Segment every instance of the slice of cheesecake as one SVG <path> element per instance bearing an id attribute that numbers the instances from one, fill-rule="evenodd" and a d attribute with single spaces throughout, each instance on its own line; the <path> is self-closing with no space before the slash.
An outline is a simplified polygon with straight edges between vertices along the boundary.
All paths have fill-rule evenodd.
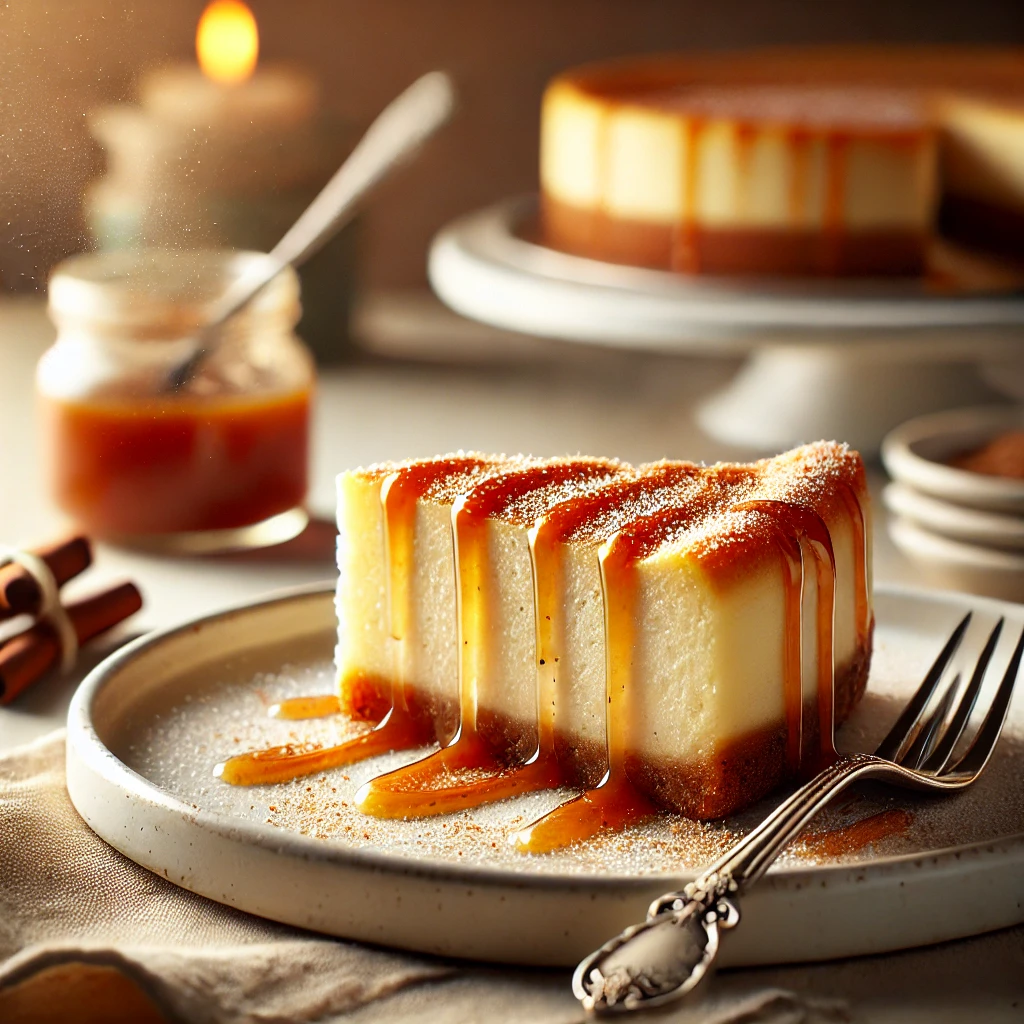
<path id="1" fill-rule="evenodd" d="M 866 683 L 871 634 L 864 474 L 859 457 L 841 446 L 820 444 L 746 467 L 662 463 L 636 470 L 604 460 L 512 461 L 473 456 L 438 489 L 417 496 L 408 577 L 423 582 L 412 587 L 406 639 L 425 636 L 443 619 L 433 642 L 416 642 L 402 679 L 408 692 L 448 724 L 452 696 L 458 698 L 461 726 L 453 751 L 476 729 L 504 766 L 554 755 L 563 779 L 594 787 L 610 766 L 661 805 L 705 818 L 725 814 L 764 792 L 782 778 L 818 762 L 821 748 L 831 749 L 831 723 L 847 714 Z M 453 459 L 346 473 L 340 479 L 339 670 L 347 704 L 374 679 L 378 716 L 396 671 L 381 650 L 389 646 L 388 551 L 384 541 L 387 493 L 400 479 Z M 832 633 L 833 555 L 835 628 Z M 408 772 L 398 789 L 408 793 Z"/>

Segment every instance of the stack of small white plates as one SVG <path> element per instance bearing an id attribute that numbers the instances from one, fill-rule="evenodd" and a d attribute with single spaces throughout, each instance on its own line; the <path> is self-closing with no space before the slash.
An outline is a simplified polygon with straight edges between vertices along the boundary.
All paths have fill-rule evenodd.
<path id="1" fill-rule="evenodd" d="M 1020 601 L 1024 599 L 1024 480 L 986 475 L 949 466 L 950 458 L 976 449 L 1008 430 L 1024 430 L 1024 408 L 996 406 L 952 411 L 914 419 L 893 430 L 882 443 L 882 459 L 893 480 L 885 489 L 882 499 L 892 515 L 888 529 L 895 544 L 939 585 Z"/>

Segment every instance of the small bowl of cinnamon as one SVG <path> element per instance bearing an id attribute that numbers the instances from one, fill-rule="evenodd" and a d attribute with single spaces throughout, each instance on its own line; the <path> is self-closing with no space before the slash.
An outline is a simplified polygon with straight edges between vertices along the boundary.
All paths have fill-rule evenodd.
<path id="1" fill-rule="evenodd" d="M 1024 514 L 1024 409 L 1014 406 L 991 406 L 948 411 L 911 420 L 892 431 L 883 441 L 882 458 L 887 470 L 895 480 L 926 495 L 960 506 L 996 512 Z"/>
<path id="2" fill-rule="evenodd" d="M 1012 405 L 955 410 L 910 420 L 889 434 L 882 444 L 882 459 L 893 480 L 882 494 L 890 514 L 889 533 L 897 547 L 921 566 L 923 573 L 938 585 L 1015 600 L 1024 600 L 1024 409 Z"/>

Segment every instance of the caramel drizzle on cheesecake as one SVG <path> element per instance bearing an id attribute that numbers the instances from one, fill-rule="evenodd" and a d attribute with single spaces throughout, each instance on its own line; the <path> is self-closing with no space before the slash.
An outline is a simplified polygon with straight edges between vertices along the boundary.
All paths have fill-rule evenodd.
<path id="1" fill-rule="evenodd" d="M 390 630 L 395 644 L 395 665 L 390 685 L 390 708 L 372 729 L 343 743 L 328 747 L 288 744 L 237 755 L 216 766 L 215 775 L 237 786 L 281 782 L 387 753 L 424 746 L 434 740 L 434 728 L 430 715 L 410 701 L 407 684 L 407 638 L 411 614 L 413 557 L 416 501 L 441 481 L 457 474 L 487 469 L 490 461 L 472 456 L 460 456 L 455 458 L 424 460 L 388 473 L 381 488 L 388 590 L 387 596 Z M 337 696 L 297 697 L 270 708 L 271 715 L 283 719 L 305 719 L 329 715 L 344 709 Z"/>
<path id="2" fill-rule="evenodd" d="M 687 463 L 666 463 L 648 468 L 640 477 L 605 483 L 598 491 L 566 500 L 538 519 L 529 531 L 537 659 L 537 733 L 535 749 L 520 763 L 511 763 L 490 745 L 480 742 L 479 730 L 473 723 L 477 697 L 476 686 L 463 690 L 464 707 L 472 709 L 470 715 L 463 714 L 461 744 L 438 752 L 429 764 L 419 762 L 366 785 L 359 808 L 380 816 L 446 813 L 455 807 L 464 808 L 501 800 L 521 793 L 557 788 L 572 782 L 573 768 L 560 759 L 556 745 L 559 645 L 565 626 L 559 594 L 564 572 L 562 544 L 628 502 L 668 500 L 669 493 L 677 497 L 681 486 L 698 478 L 701 468 Z M 479 581 L 462 572 L 459 593 L 468 599 L 460 612 L 460 621 L 466 624 L 461 645 L 466 657 L 468 636 L 483 619 L 475 603 Z M 458 529 L 458 564 L 469 567 L 481 564 L 477 559 L 486 557 L 475 544 L 480 539 L 467 532 L 465 520 Z M 410 784 L 430 794 L 428 798 L 409 797 Z M 384 787 L 397 788 L 405 795 L 397 798 L 381 795 Z M 486 515 L 471 519 L 473 528 L 486 529 Z M 463 680 L 472 678 L 473 666 L 468 664 Z M 465 506 L 456 513 L 456 524 L 465 514 Z M 473 776 L 469 781 L 455 782 L 467 773 Z M 445 778 L 438 765 L 450 774 Z"/>
<path id="3" fill-rule="evenodd" d="M 853 488 L 845 482 L 839 482 L 837 486 L 838 493 L 849 515 L 853 531 L 854 572 L 855 576 L 855 610 L 858 632 L 864 636 L 871 630 L 872 620 L 868 592 L 869 587 L 870 555 L 867 540 L 864 513 L 859 497 Z"/>
<path id="4" fill-rule="evenodd" d="M 703 501 L 721 493 L 722 480 L 711 481 L 679 505 L 628 524 L 603 545 L 599 554 L 605 614 L 608 770 L 600 785 L 565 803 L 509 838 L 521 853 L 546 853 L 590 838 L 601 831 L 621 829 L 655 815 L 658 807 L 631 780 L 628 764 L 635 708 L 631 697 L 637 611 L 637 566 L 677 528 L 689 524 Z M 835 561 L 828 527 L 813 509 L 801 504 L 761 499 L 735 504 L 729 511 L 764 513 L 781 529 L 780 546 L 786 562 L 786 623 L 787 643 L 795 634 L 798 649 L 786 649 L 785 692 L 788 761 L 792 774 L 815 772 L 835 757 L 833 738 L 833 627 L 835 584 Z M 800 646 L 805 549 L 811 549 L 817 576 L 817 751 L 805 742 L 802 652 Z"/>
<path id="5" fill-rule="evenodd" d="M 480 682 L 485 670 L 482 660 L 490 621 L 488 521 L 507 513 L 524 498 L 527 508 L 512 517 L 530 519 L 529 497 L 552 487 L 569 491 L 606 482 L 620 470 L 617 464 L 602 460 L 568 460 L 493 476 L 456 500 L 452 510 L 455 556 L 459 649 L 460 699 L 460 726 L 452 743 L 421 760 L 378 777 L 365 784 L 355 797 L 361 811 L 384 818 L 430 816 L 504 799 L 515 794 L 560 786 L 564 780 L 553 751 L 553 736 L 549 745 L 539 706 L 536 715 L 538 731 L 532 755 L 517 765 L 513 759 L 515 743 L 505 743 L 481 732 L 478 702 Z M 541 701 L 549 696 L 546 687 Z"/>
<path id="6" fill-rule="evenodd" d="M 704 124 L 700 119 L 691 117 L 680 122 L 680 142 L 683 152 L 683 170 L 680 200 L 680 217 L 672 227 L 669 265 L 671 269 L 685 273 L 700 273 L 700 258 L 696 217 L 699 143 Z"/>
<path id="7" fill-rule="evenodd" d="M 812 775 L 835 759 L 834 734 L 834 661 L 835 555 L 829 530 L 819 515 L 807 505 L 771 500 L 755 500 L 738 505 L 736 509 L 762 512 L 774 520 L 782 531 L 784 556 L 793 568 L 795 547 L 799 577 L 791 571 L 786 577 L 787 636 L 802 635 L 803 594 L 806 588 L 808 552 L 813 560 L 817 588 L 816 611 L 816 701 L 817 721 L 814 735 L 804 728 L 803 659 L 787 659 L 785 690 L 788 730 L 787 751 L 790 770 L 795 775 Z M 793 583 L 798 577 L 800 581 L 798 593 Z M 810 743 L 816 733 L 817 750 Z M 793 735 L 796 722 L 796 741 Z"/>
<path id="8" fill-rule="evenodd" d="M 637 564 L 670 534 L 672 527 L 691 521 L 696 511 L 721 487 L 718 480 L 700 480 L 696 489 L 671 507 L 627 522 L 604 543 L 598 553 L 605 621 L 606 683 L 606 736 L 608 768 L 599 785 L 564 803 L 509 838 L 518 851 L 525 853 L 545 853 L 587 839 L 604 830 L 621 830 L 656 814 L 656 805 L 632 782 L 625 762 L 631 745 L 634 707 L 631 699 L 637 601 Z"/>

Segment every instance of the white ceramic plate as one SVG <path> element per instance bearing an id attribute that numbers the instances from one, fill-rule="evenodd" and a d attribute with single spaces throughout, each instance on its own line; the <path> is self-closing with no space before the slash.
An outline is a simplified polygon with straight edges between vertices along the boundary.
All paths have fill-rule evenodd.
<path id="1" fill-rule="evenodd" d="M 68 713 L 67 778 L 72 802 L 95 831 L 130 858 L 191 891 L 259 915 L 322 932 L 431 953 L 507 962 L 569 965 L 627 924 L 642 918 L 650 899 L 678 885 L 766 811 L 765 804 L 723 824 L 703 825 L 667 816 L 645 826 L 554 855 L 522 858 L 503 841 L 509 829 L 552 806 L 561 795 L 540 794 L 428 821 L 390 822 L 361 817 L 350 802 L 360 782 L 409 756 L 395 755 L 281 786 L 231 788 L 210 777 L 211 766 L 231 752 L 292 737 L 331 741 L 354 728 L 341 718 L 290 724 L 266 718 L 267 703 L 300 690 L 330 690 L 335 621 L 331 590 L 325 587 L 272 598 L 136 641 L 109 659 L 83 682 Z M 1011 710 L 1011 725 L 986 776 L 969 792 L 940 800 L 887 789 L 867 789 L 841 803 L 820 829 L 883 812 L 902 823 L 867 846 L 830 852 L 815 839 L 790 852 L 743 901 L 744 922 L 723 946 L 724 963 L 745 964 L 824 959 L 907 947 L 1008 926 L 1024 919 L 1024 719 L 1019 698 Z M 1000 668 L 1024 622 L 1024 608 L 956 595 L 882 589 L 877 596 L 876 654 L 868 694 L 840 735 L 840 746 L 867 750 L 877 742 L 967 606 L 977 611 L 964 656 L 974 654 L 995 617 L 1005 615 L 1009 624 L 995 658 Z"/>
<path id="2" fill-rule="evenodd" d="M 885 506 L 892 512 L 932 532 L 950 539 L 985 546 L 1019 551 L 1024 548 L 1024 516 L 973 509 L 932 497 L 904 484 L 893 482 L 885 487 L 882 495 Z"/>
<path id="3" fill-rule="evenodd" d="M 765 342 L 860 342 L 868 331 L 922 346 L 934 359 L 945 347 L 975 358 L 983 357 L 986 339 L 1004 343 L 1024 324 L 1024 294 L 952 295 L 927 291 L 919 279 L 839 280 L 688 277 L 670 272 L 608 264 L 563 253 L 525 239 L 522 228 L 536 217 L 536 197 L 528 196 L 508 200 L 454 221 L 434 238 L 429 259 L 430 282 L 442 300 L 461 314 L 499 327 L 538 335 L 630 347 L 744 353 Z"/>
<path id="4" fill-rule="evenodd" d="M 1024 513 L 1024 481 L 986 475 L 955 468 L 946 464 L 946 459 L 978 447 L 1004 431 L 1024 429 L 1024 409 L 1016 406 L 989 406 L 954 410 L 915 418 L 894 429 L 883 440 L 881 454 L 886 468 L 893 478 L 924 493 L 959 505 L 1000 512 Z"/>

